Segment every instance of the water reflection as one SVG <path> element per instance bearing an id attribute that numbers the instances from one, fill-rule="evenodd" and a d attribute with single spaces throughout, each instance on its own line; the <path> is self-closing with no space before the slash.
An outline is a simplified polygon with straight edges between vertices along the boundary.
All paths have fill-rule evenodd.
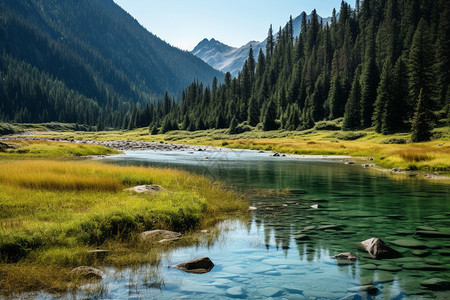
<path id="1" fill-rule="evenodd" d="M 273 296 L 289 296 L 327 298 L 337 299 L 359 291 L 360 286 L 373 285 L 380 289 L 379 297 L 397 299 L 418 296 L 438 297 L 440 292 L 433 291 L 420 284 L 427 279 L 440 278 L 450 281 L 450 231 L 450 211 L 449 186 L 432 184 L 411 178 L 399 182 L 373 171 L 332 161 L 269 157 L 267 153 L 238 151 L 234 152 L 197 152 L 189 153 L 177 152 L 155 153 L 135 152 L 114 159 L 114 163 L 175 167 L 202 174 L 224 181 L 232 187 L 250 194 L 253 206 L 257 207 L 251 221 L 223 234 L 223 244 L 175 251 L 169 260 L 178 262 L 194 256 L 207 255 L 214 258 L 217 266 L 203 282 L 196 282 L 195 277 L 165 270 L 162 275 L 167 286 L 161 289 L 161 298 L 203 295 L 213 295 L 217 298 L 233 295 L 229 290 L 236 286 L 244 287 L 239 297 L 262 298 Z M 389 260 L 374 260 L 364 253 L 358 251 L 357 243 L 372 237 L 380 237 L 402 253 L 402 258 Z M 349 251 L 358 254 L 359 260 L 353 263 L 339 263 L 331 257 L 336 254 Z M 439 232 L 433 236 L 422 232 Z"/>

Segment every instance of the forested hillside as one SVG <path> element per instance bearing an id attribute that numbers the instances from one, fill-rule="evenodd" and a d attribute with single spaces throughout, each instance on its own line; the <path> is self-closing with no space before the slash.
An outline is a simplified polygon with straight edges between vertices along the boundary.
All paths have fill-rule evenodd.
<path id="1" fill-rule="evenodd" d="M 334 10 L 330 27 L 321 25 L 314 10 L 310 21 L 302 20 L 302 30 L 299 36 L 294 36 L 292 20 L 280 31 L 275 41 L 271 27 L 268 35 L 266 52 L 261 51 L 256 62 L 252 50 L 239 76 L 234 79 L 227 73 L 224 84 L 219 85 L 215 79 L 211 87 L 195 81 L 184 91 L 182 104 L 173 107 L 165 118 L 152 120 L 151 128 L 154 133 L 159 125 L 163 131 L 180 128 L 189 130 L 213 128 L 230 128 L 231 133 L 258 125 L 264 130 L 282 129 L 295 130 L 312 128 L 318 121 L 331 120 L 346 130 L 374 127 L 376 131 L 386 134 L 401 131 L 412 131 L 412 141 L 429 140 L 432 127 L 448 124 L 450 96 L 450 2 L 445 0 L 428 1 L 424 0 L 357 0 L 354 8 L 342 1 L 338 19 Z"/>
<path id="2" fill-rule="evenodd" d="M 182 90 L 193 81 L 210 82 L 214 77 L 223 78 L 222 74 L 188 52 L 174 48 L 147 31 L 134 19 L 111 0 L 0 0 L 0 121 L 31 122 L 46 122 L 50 121 L 69 122 L 91 125 L 121 127 L 126 119 L 126 113 L 138 109 L 161 98 L 166 90 L 173 96 L 181 95 Z"/>

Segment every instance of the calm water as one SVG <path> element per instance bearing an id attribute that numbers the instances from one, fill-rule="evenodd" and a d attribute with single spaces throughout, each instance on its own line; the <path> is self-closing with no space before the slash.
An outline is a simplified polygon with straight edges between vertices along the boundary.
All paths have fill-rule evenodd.
<path id="1" fill-rule="evenodd" d="M 175 250 L 158 269 L 144 266 L 140 270 L 116 272 L 109 268 L 102 283 L 101 298 L 155 298 L 168 299 L 235 298 L 266 299 L 271 297 L 283 299 L 339 299 L 355 293 L 362 285 L 373 284 L 380 290 L 374 299 L 450 299 L 450 291 L 433 291 L 422 286 L 421 282 L 433 278 L 450 279 L 450 190 L 448 186 L 412 179 L 395 180 L 382 173 L 330 159 L 299 159 L 284 157 L 270 157 L 265 153 L 247 151 L 159 152 L 141 151 L 106 159 L 110 162 L 128 165 L 164 166 L 183 169 L 224 181 L 235 189 L 249 191 L 254 194 L 251 205 L 257 208 L 248 224 L 231 221 L 219 225 L 225 228 L 218 241 L 209 247 L 191 247 Z M 357 243 L 372 237 L 379 237 L 402 253 L 402 258 L 386 260 L 374 260 L 358 250 Z M 165 266 L 208 255 L 216 265 L 210 273 L 199 275 L 185 273 Z M 355 253 L 359 256 L 358 262 L 340 265 L 331 256 L 348 251 Z M 440 237 L 422 237 L 416 234 L 417 230 L 434 230 L 448 235 Z M 291 189 L 290 195 L 273 193 L 267 196 L 269 190 L 278 190 Z M 315 203 L 323 207 L 318 209 L 311 208 Z M 81 292 L 78 296 L 90 294 Z"/>

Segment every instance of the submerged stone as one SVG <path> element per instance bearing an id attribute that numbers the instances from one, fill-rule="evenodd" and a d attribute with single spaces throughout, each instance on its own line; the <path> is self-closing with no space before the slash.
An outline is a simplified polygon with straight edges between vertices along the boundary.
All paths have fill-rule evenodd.
<path id="1" fill-rule="evenodd" d="M 388 264 L 387 265 L 381 264 L 383 265 L 378 266 L 378 270 L 380 270 L 392 272 L 399 272 L 403 269 L 402 268 L 396 265 Z"/>
<path id="2" fill-rule="evenodd" d="M 421 282 L 420 284 L 428 289 L 433 290 L 450 290 L 450 281 L 439 278 L 432 278 Z"/>
<path id="3" fill-rule="evenodd" d="M 244 289 L 242 287 L 238 286 L 234 287 L 233 287 L 226 290 L 226 294 L 229 296 L 234 297 L 244 297 L 246 293 Z"/>
<path id="4" fill-rule="evenodd" d="M 418 262 L 416 263 L 407 263 L 403 264 L 403 268 L 409 270 L 413 270 L 432 271 L 443 271 L 447 269 L 444 267 Z"/>
<path id="5" fill-rule="evenodd" d="M 341 230 L 342 228 L 342 226 L 338 225 L 323 225 L 318 228 L 318 230 Z"/>
<path id="6" fill-rule="evenodd" d="M 279 296 L 284 292 L 280 289 L 271 287 L 267 287 L 257 291 L 263 296 L 267 298 L 270 297 L 275 297 Z"/>
<path id="7" fill-rule="evenodd" d="M 446 238 L 450 237 L 450 232 L 432 231 L 430 231 L 420 230 L 415 233 L 418 235 L 424 237 L 429 237 L 442 238 Z"/>
<path id="8" fill-rule="evenodd" d="M 368 270 L 376 270 L 378 267 L 374 264 L 362 264 L 364 265 L 360 265 L 360 268 Z"/>
<path id="9" fill-rule="evenodd" d="M 379 289 L 372 285 L 365 285 L 363 286 L 359 286 L 350 288 L 346 291 L 353 292 L 366 292 L 370 294 L 370 295 L 374 295 L 377 294 L 378 290 Z"/>
<path id="10" fill-rule="evenodd" d="M 419 257 L 425 257 L 431 255 L 431 252 L 426 250 L 414 250 L 413 249 L 412 254 Z"/>
<path id="11" fill-rule="evenodd" d="M 410 248 L 417 248 L 421 249 L 426 248 L 425 244 L 417 240 L 409 238 L 410 239 L 400 239 L 392 241 L 391 244 L 395 245 L 396 246 Z"/>

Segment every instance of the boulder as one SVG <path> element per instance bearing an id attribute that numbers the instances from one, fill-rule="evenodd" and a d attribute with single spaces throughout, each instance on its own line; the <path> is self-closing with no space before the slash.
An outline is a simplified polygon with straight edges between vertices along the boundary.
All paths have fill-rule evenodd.
<path id="1" fill-rule="evenodd" d="M 211 271 L 214 266 L 213 262 L 207 257 L 203 257 L 181 263 L 171 266 L 174 268 L 190 273 L 202 274 Z"/>
<path id="2" fill-rule="evenodd" d="M 81 266 L 71 270 L 71 274 L 75 276 L 80 278 L 91 279 L 102 279 L 102 272 L 99 270 L 95 268 L 87 266 Z"/>
<path id="3" fill-rule="evenodd" d="M 137 186 L 123 190 L 125 191 L 129 191 L 139 193 L 155 193 L 165 189 L 162 186 L 158 185 L 139 185 L 141 186 Z"/>
<path id="4" fill-rule="evenodd" d="M 344 252 L 346 253 L 341 253 L 334 256 L 334 258 L 339 259 L 346 260 L 350 260 L 354 261 L 357 260 L 357 256 L 354 254 L 350 252 Z"/>
<path id="5" fill-rule="evenodd" d="M 280 157 L 280 154 L 276 152 L 277 153 L 275 153 L 271 156 L 276 157 Z"/>
<path id="6" fill-rule="evenodd" d="M 152 230 L 150 231 L 146 231 L 141 233 L 141 239 L 144 241 L 157 241 L 161 243 L 163 242 L 174 241 L 178 240 L 182 237 L 182 233 L 165 230 Z"/>
<path id="7" fill-rule="evenodd" d="M 371 238 L 361 242 L 361 244 L 364 250 L 368 252 L 371 257 L 376 259 L 389 258 L 394 258 L 399 256 L 399 253 L 395 250 L 389 247 L 385 242 L 378 238 Z"/>

